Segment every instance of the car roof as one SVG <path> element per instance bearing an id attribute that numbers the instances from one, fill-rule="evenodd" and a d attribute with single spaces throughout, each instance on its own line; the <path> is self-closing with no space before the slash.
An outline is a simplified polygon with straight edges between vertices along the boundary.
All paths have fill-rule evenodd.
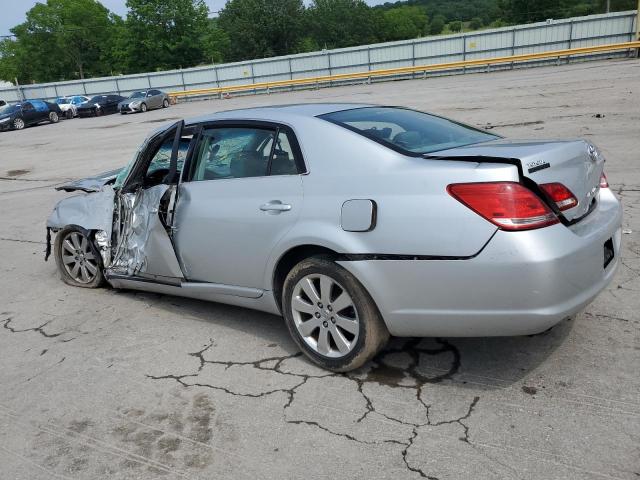
<path id="1" fill-rule="evenodd" d="M 290 104 L 276 105 L 221 111 L 188 120 L 187 123 L 191 124 L 209 121 L 224 120 L 237 120 L 246 119 L 272 121 L 286 120 L 287 118 L 300 117 L 315 117 L 321 115 L 338 111 L 375 106 L 371 104 L 357 103 L 302 103 L 300 104 Z"/>

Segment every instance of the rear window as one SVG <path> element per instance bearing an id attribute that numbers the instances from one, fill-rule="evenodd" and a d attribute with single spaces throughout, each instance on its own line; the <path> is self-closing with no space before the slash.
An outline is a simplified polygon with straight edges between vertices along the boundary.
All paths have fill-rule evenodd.
<path id="1" fill-rule="evenodd" d="M 319 117 L 337 124 L 403 153 L 413 155 L 426 154 L 442 150 L 480 143 L 496 139 L 501 137 L 444 118 L 413 110 L 394 107 L 365 107 L 341 111 L 322 115 Z"/>

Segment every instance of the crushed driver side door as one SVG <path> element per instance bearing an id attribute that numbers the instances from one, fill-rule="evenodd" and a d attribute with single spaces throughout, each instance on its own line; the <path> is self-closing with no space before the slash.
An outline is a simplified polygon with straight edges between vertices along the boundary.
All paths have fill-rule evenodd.
<path id="1" fill-rule="evenodd" d="M 105 271 L 107 278 L 123 278 L 147 280 L 177 285 L 185 278 L 176 256 L 171 238 L 177 185 L 181 170 L 190 148 L 192 136 L 183 136 L 184 122 L 180 121 L 151 139 L 128 174 L 120 190 L 116 195 L 114 212 L 113 233 L 115 247 L 112 251 L 113 256 L 109 266 Z"/>

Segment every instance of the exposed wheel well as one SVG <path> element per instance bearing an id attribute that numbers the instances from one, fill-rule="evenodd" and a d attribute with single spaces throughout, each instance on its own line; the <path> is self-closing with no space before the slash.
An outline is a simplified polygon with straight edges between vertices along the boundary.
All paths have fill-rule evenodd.
<path id="1" fill-rule="evenodd" d="M 286 252 L 279 260 L 274 270 L 273 281 L 273 295 L 280 311 L 282 311 L 282 294 L 284 282 L 288 274 L 295 265 L 306 258 L 318 255 L 325 255 L 337 257 L 338 253 L 328 248 L 316 245 L 302 245 L 293 248 Z"/>

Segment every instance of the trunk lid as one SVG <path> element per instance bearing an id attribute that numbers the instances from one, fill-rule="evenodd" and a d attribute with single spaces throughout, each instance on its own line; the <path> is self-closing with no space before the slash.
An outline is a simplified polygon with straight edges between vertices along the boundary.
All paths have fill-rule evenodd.
<path id="1" fill-rule="evenodd" d="M 583 140 L 555 140 L 543 141 L 498 139 L 494 141 L 436 152 L 426 156 L 430 158 L 453 160 L 457 158 L 482 162 L 483 157 L 487 157 L 486 162 L 499 162 L 499 159 L 509 159 L 519 164 L 522 175 L 539 185 L 557 182 L 561 183 L 571 191 L 578 201 L 578 205 L 561 213 L 569 220 L 577 219 L 587 214 L 599 190 L 600 178 L 603 171 L 604 157 L 593 145 Z"/>

